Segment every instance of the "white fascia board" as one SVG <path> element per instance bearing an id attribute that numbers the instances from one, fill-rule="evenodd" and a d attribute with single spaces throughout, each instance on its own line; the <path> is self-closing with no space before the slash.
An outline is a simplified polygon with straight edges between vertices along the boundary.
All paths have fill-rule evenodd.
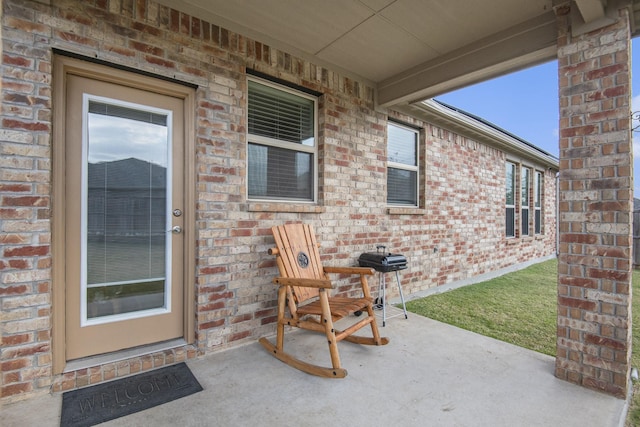
<path id="1" fill-rule="evenodd" d="M 605 16 L 605 8 L 601 0 L 574 0 L 585 23 L 589 23 Z"/>
<path id="2" fill-rule="evenodd" d="M 518 139 L 493 127 L 464 114 L 446 107 L 430 99 L 415 103 L 404 107 L 400 106 L 397 110 L 424 120 L 433 124 L 444 127 L 463 135 L 468 136 L 481 142 L 499 149 L 511 155 L 519 156 L 541 165 L 559 171 L 559 162 L 557 158 Z"/>

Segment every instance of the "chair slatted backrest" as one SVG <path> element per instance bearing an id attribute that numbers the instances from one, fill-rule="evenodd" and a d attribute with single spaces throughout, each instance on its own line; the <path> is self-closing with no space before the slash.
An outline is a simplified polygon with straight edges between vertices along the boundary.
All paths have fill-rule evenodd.
<path id="1" fill-rule="evenodd" d="M 325 279 L 325 277 L 319 255 L 318 246 L 312 226 L 308 224 L 284 224 L 286 225 L 274 226 L 272 229 L 273 234 L 278 251 L 277 263 L 282 277 L 293 278 L 318 279 Z M 300 303 L 318 295 L 318 288 L 297 287 L 293 286 L 293 291 L 296 301 Z"/>

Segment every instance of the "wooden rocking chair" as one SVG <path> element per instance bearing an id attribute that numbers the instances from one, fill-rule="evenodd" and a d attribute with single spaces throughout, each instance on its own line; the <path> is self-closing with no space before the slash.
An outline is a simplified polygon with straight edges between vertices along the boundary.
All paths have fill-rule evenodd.
<path id="1" fill-rule="evenodd" d="M 277 247 L 269 250 L 269 254 L 276 255 L 280 276 L 272 281 L 278 285 L 278 317 L 276 346 L 265 338 L 258 340 L 270 353 L 283 362 L 312 375 L 334 378 L 344 378 L 348 372 L 341 367 L 337 342 L 344 340 L 359 344 L 376 345 L 384 345 L 389 342 L 388 338 L 380 337 L 373 309 L 373 299 L 370 294 L 366 276 L 374 274 L 374 269 L 363 267 L 322 267 L 316 240 L 311 226 L 304 224 L 288 224 L 271 228 Z M 324 333 L 328 342 L 332 368 L 323 367 L 307 363 L 298 359 L 284 351 L 284 339 L 286 325 Z M 363 294 L 362 298 L 336 297 L 329 297 L 329 290 L 334 288 L 327 273 L 359 275 Z M 334 322 L 356 312 L 361 312 L 366 316 L 342 331 L 334 329 Z M 373 337 L 354 336 L 351 334 L 370 324 Z M 290 317 L 285 314 L 285 306 L 289 307 Z"/>

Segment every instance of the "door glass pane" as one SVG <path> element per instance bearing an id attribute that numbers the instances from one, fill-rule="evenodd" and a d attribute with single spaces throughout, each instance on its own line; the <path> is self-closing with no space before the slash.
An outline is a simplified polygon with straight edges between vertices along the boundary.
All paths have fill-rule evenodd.
<path id="1" fill-rule="evenodd" d="M 85 149 L 87 156 L 84 211 L 84 246 L 83 280 L 85 287 L 86 318 L 90 319 L 166 307 L 168 280 L 166 261 L 170 243 L 167 230 L 168 195 L 170 139 L 168 112 L 146 111 L 144 107 L 120 104 L 100 98 L 88 101 Z"/>

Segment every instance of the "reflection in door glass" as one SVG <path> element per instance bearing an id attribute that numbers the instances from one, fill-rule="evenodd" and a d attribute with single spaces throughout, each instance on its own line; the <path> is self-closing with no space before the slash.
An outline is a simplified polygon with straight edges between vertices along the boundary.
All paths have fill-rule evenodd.
<path id="1" fill-rule="evenodd" d="M 100 101 L 93 100 L 88 103 L 87 137 L 86 228 L 85 252 L 86 295 L 87 319 L 165 307 L 167 287 L 166 254 L 170 244 L 167 233 L 167 187 L 169 159 L 168 115 Z"/>

